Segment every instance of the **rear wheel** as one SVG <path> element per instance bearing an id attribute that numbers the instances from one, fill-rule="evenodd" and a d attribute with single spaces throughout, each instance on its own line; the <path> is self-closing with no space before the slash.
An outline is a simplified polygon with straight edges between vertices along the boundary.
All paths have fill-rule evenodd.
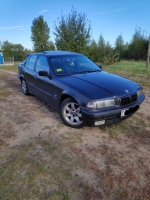
<path id="1" fill-rule="evenodd" d="M 76 101 L 75 103 L 75 100 L 71 98 L 69 98 L 65 99 L 61 104 L 60 109 L 60 115 L 64 123 L 69 126 L 73 128 L 80 128 L 84 126 L 84 123 L 82 118 L 82 114 L 80 108 L 80 107 Z"/>
<path id="2" fill-rule="evenodd" d="M 25 80 L 23 78 L 21 81 L 21 85 L 22 91 L 24 95 L 28 95 L 29 94 L 27 85 Z"/>

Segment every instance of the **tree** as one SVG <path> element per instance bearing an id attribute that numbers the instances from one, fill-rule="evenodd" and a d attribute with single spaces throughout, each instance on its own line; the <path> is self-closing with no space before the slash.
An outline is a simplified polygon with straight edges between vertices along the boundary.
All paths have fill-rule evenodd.
<path id="1" fill-rule="evenodd" d="M 147 54 L 148 40 L 147 35 L 146 37 L 143 31 L 143 34 L 140 28 L 139 29 L 135 29 L 135 32 L 133 36 L 130 44 L 129 45 L 129 52 L 130 58 L 128 59 L 141 60 L 146 60 L 147 56 Z"/>
<path id="2" fill-rule="evenodd" d="M 104 63 L 105 51 L 106 43 L 105 45 L 105 40 L 102 34 L 101 34 L 98 41 L 98 55 L 99 53 L 98 58 L 99 56 L 98 61 Z"/>
<path id="3" fill-rule="evenodd" d="M 14 60 L 17 61 L 21 61 L 25 59 L 27 54 L 32 52 L 30 51 L 32 50 L 27 49 L 23 49 L 25 48 L 20 44 L 14 44 L 10 42 L 6 41 L 4 41 L 1 46 L 1 50 L 3 53 L 4 57 L 14 57 Z"/>
<path id="4" fill-rule="evenodd" d="M 51 41 L 49 41 L 49 45 L 48 43 L 49 47 L 50 50 L 55 50 L 55 46 L 53 42 Z"/>
<path id="5" fill-rule="evenodd" d="M 73 8 L 72 7 L 71 13 L 66 16 L 65 16 L 61 14 L 61 18 L 59 19 L 58 17 L 58 24 L 57 26 L 55 22 L 54 28 L 55 30 L 54 34 L 56 38 L 55 37 L 56 46 L 58 50 L 65 50 L 82 53 L 87 54 L 86 51 L 87 47 L 90 42 L 91 34 L 91 28 L 90 23 L 85 14 L 83 13 L 77 13 L 77 11 Z"/>
<path id="6" fill-rule="evenodd" d="M 15 61 L 18 60 L 23 60 L 26 56 L 24 51 L 24 47 L 20 44 L 12 44 L 12 48 L 13 56 Z"/>
<path id="7" fill-rule="evenodd" d="M 51 41 L 49 41 L 50 35 L 50 27 L 49 29 L 48 25 L 46 21 L 44 21 L 44 17 L 42 16 L 40 16 L 36 18 L 32 21 L 31 32 L 32 32 L 31 36 L 31 39 L 33 43 L 34 48 L 33 46 L 34 51 L 39 52 L 44 50 L 48 50 L 52 48 L 53 50 L 54 44 L 53 46 Z"/>
<path id="8" fill-rule="evenodd" d="M 93 39 L 92 39 L 90 43 L 88 53 L 89 51 L 89 56 L 92 61 L 97 62 L 98 60 L 98 49 L 96 41 Z"/>
<path id="9" fill-rule="evenodd" d="M 1 50 L 2 46 L 2 42 L 0 40 L 0 51 L 3 51 Z"/>
<path id="10" fill-rule="evenodd" d="M 7 40 L 3 42 L 1 47 L 2 53 L 3 51 L 3 56 L 6 57 L 13 57 L 13 53 L 12 48 L 13 44 L 9 42 Z"/>
<path id="11" fill-rule="evenodd" d="M 146 69 L 147 71 L 149 67 L 150 53 L 150 37 L 149 35 L 149 40 L 148 47 L 147 56 Z"/>
<path id="12" fill-rule="evenodd" d="M 124 41 L 121 33 L 116 39 L 115 44 L 115 50 L 119 57 L 119 61 L 122 57 L 123 59 L 124 45 Z"/>

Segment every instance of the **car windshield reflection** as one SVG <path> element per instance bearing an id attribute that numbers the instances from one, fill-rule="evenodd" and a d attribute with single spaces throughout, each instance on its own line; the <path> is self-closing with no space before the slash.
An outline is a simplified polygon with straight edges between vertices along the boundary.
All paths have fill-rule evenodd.
<path id="1" fill-rule="evenodd" d="M 56 75 L 62 75 L 60 76 L 66 75 L 70 75 L 82 73 L 86 73 L 97 72 L 101 71 L 101 69 L 89 59 L 87 57 L 80 55 L 71 55 L 67 56 L 58 56 L 50 58 L 50 61 L 54 70 Z"/>

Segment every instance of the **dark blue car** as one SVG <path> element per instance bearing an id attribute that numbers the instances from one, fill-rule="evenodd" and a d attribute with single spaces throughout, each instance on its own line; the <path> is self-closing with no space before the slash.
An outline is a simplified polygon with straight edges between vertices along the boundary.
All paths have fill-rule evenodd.
<path id="1" fill-rule="evenodd" d="M 79 128 L 85 125 L 99 125 L 108 124 L 120 121 L 129 117 L 137 111 L 145 96 L 142 91 L 142 87 L 138 84 L 127 79 L 104 71 L 85 56 L 81 54 L 71 52 L 59 51 L 43 51 L 45 52 L 31 54 L 24 62 L 18 65 L 18 76 L 21 82 L 22 91 L 26 95 L 30 93 L 35 95 L 40 98 L 55 109 L 58 110 L 63 121 L 67 125 L 74 128 Z"/>

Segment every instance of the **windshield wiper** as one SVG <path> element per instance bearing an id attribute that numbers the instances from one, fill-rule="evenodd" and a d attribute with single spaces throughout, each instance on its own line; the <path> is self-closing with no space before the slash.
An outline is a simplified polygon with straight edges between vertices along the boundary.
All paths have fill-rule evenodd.
<path id="1" fill-rule="evenodd" d="M 65 74 L 56 74 L 59 76 L 63 76 L 72 75 L 76 73 L 67 73 Z"/>
<path id="2" fill-rule="evenodd" d="M 84 74 L 94 72 L 101 72 L 101 70 L 87 70 L 85 71 L 75 72 L 63 74 L 56 74 L 59 76 L 64 76 L 78 74 Z"/>
<path id="3" fill-rule="evenodd" d="M 79 72 L 80 73 L 87 73 L 96 72 L 100 72 L 102 70 L 88 70 Z"/>

